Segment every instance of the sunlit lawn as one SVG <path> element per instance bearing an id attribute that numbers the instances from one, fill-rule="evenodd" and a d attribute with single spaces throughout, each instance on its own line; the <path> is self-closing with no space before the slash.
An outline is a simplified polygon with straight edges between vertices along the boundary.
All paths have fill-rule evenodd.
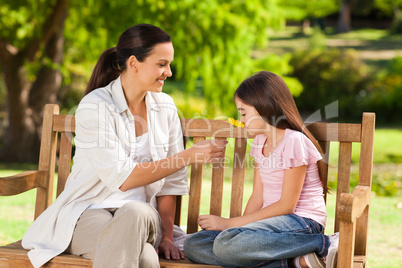
<path id="1" fill-rule="evenodd" d="M 373 194 L 370 214 L 369 237 L 368 247 L 369 267 L 376 267 L 380 268 L 389 267 L 397 267 L 402 261 L 402 243 L 399 236 L 402 232 L 402 210 L 397 208 L 397 204 L 402 202 L 402 197 L 380 197 Z M 0 197 L 0 244 L 4 244 L 21 239 L 23 235 L 31 223 L 33 218 L 35 191 L 31 191 L 14 197 Z M 328 221 L 326 233 L 333 233 L 334 203 L 335 193 L 328 196 Z M 204 190 L 202 193 L 202 199 L 201 214 L 209 214 L 209 201 L 210 197 L 208 194 L 210 187 L 210 181 L 205 179 Z M 230 181 L 225 181 L 224 189 L 223 215 L 227 217 L 229 213 L 230 195 Z M 249 177 L 245 182 L 244 201 L 248 198 L 252 190 L 252 182 Z M 183 211 L 187 211 L 188 196 L 183 199 Z M 0 176 L 8 175 L 18 171 L 1 171 Z M 182 219 L 182 227 L 185 228 L 187 218 L 184 212 Z M 205 177 L 209 176 L 211 168 L 205 168 Z M 252 170 L 247 170 L 247 176 L 251 176 Z M 232 171 L 227 170 L 229 174 Z"/>
<path id="2" fill-rule="evenodd" d="M 402 34 L 390 34 L 389 30 L 377 29 L 359 29 L 351 31 L 347 33 L 337 34 L 333 28 L 327 27 L 326 30 L 324 40 L 327 48 L 350 49 L 354 49 L 359 52 L 361 52 L 361 56 L 370 67 L 377 68 L 381 68 L 385 66 L 387 61 L 398 55 L 402 55 L 402 49 L 401 45 L 402 41 Z M 293 26 L 289 26 L 282 31 L 273 32 L 270 37 L 269 47 L 259 52 L 262 53 L 272 53 L 281 55 L 281 54 L 309 48 L 309 38 L 314 32 L 312 28 L 309 33 L 303 34 L 300 27 Z"/>

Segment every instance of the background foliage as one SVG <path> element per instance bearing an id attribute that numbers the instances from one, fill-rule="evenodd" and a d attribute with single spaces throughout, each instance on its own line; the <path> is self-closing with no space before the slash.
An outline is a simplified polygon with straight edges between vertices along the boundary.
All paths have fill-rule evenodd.
<path id="1" fill-rule="evenodd" d="M 282 0 L 279 4 L 284 10 L 285 14 L 285 18 L 292 21 L 301 21 L 307 19 L 311 19 L 322 18 L 334 13 L 336 13 L 339 9 L 339 1 L 329 0 L 312 0 L 308 1 L 300 0 Z"/>
<path id="2" fill-rule="evenodd" d="M 298 107 L 300 107 L 301 111 L 307 113 L 312 113 L 322 108 L 324 104 L 328 104 L 339 100 L 339 116 L 344 119 L 353 119 L 361 116 L 361 111 L 356 112 L 355 103 L 370 82 L 370 78 L 367 67 L 362 61 L 354 50 L 341 51 L 337 49 L 324 50 L 318 49 L 295 52 L 290 63 L 294 68 L 293 74 L 303 85 L 304 89 L 300 96 L 295 99 Z"/>
<path id="3" fill-rule="evenodd" d="M 326 105 L 338 97 L 342 121 L 358 121 L 362 110 L 378 111 L 383 124 L 395 123 L 402 120 L 394 112 L 401 108 L 397 101 L 400 93 L 399 68 L 390 64 L 385 71 L 369 69 L 356 51 L 328 49 L 327 39 L 331 34 L 330 27 L 311 29 L 308 47 L 303 49 L 298 43 L 296 53 L 255 53 L 270 47 L 273 34 L 283 31 L 287 21 L 313 21 L 317 18 L 335 18 L 344 3 L 350 3 L 353 16 L 397 21 L 401 14 L 402 0 L 339 1 L 331 0 L 241 1 L 237 0 L 225 1 L 212 0 L 198 1 L 193 0 L 173 1 L 152 0 L 90 1 L 70 0 L 64 32 L 64 55 L 62 64 L 55 64 L 50 59 L 43 56 L 43 49 L 38 52 L 34 61 L 24 63 L 30 82 L 34 83 L 39 69 L 45 65 L 61 70 L 63 77 L 62 86 L 58 93 L 58 100 L 64 113 L 72 112 L 72 108 L 78 104 L 97 58 L 107 48 L 116 45 L 118 37 L 126 28 L 138 23 L 152 23 L 165 29 L 172 37 L 175 46 L 174 75 L 166 84 L 164 90 L 174 96 L 184 117 L 196 117 L 237 116 L 232 100 L 232 95 L 238 84 L 251 74 L 260 70 L 269 70 L 283 76 L 299 105 L 307 112 L 316 110 L 318 104 Z M 21 49 L 28 43 L 41 35 L 45 20 L 52 12 L 52 8 L 59 0 L 0 0 L 0 40 L 6 40 L 17 49 Z M 3 119 L 7 108 L 5 85 L 0 77 L 0 137 L 3 133 L 8 121 Z M 301 30 L 300 35 L 310 34 Z"/>
<path id="4" fill-rule="evenodd" d="M 213 113 L 214 109 L 230 105 L 235 87 L 255 70 L 251 53 L 256 46 L 266 46 L 268 39 L 268 29 L 273 28 L 278 29 L 284 25 L 284 21 L 281 11 L 277 6 L 276 1 L 227 1 L 223 2 L 214 0 L 200 1 L 191 0 L 177 1 L 143 0 L 145 1 L 95 1 L 84 7 L 79 1 L 75 1 L 70 9 L 70 17 L 66 26 L 67 47 L 73 48 L 68 66 L 70 72 L 87 75 L 86 70 L 80 69 L 77 63 L 81 63 L 83 59 L 92 64 L 104 49 L 116 45 L 119 35 L 127 28 L 138 23 L 147 23 L 154 24 L 164 29 L 171 35 L 175 49 L 175 59 L 173 63 L 174 73 L 173 79 L 185 83 L 186 92 L 193 94 L 199 91 L 208 103 L 208 110 Z M 119 14 L 118 19 L 107 19 L 107 14 L 114 18 L 114 14 Z"/>
<path id="5" fill-rule="evenodd" d="M 360 99 L 362 109 L 367 109 L 374 110 L 380 118 L 385 118 L 389 122 L 401 122 L 402 108 L 402 56 L 398 56 L 391 60 L 387 65 L 384 71 L 379 74 L 377 79 L 370 84 L 364 97 Z"/>
<path id="6" fill-rule="evenodd" d="M 296 97 L 306 86 L 311 89 L 310 83 L 298 81 L 297 69 L 293 73 L 296 79 L 288 76 L 292 72 L 292 68 L 288 63 L 290 56 L 266 55 L 262 58 L 255 58 L 252 53 L 255 49 L 268 46 L 269 29 L 279 30 L 283 28 L 287 20 L 298 21 L 324 17 L 337 13 L 340 7 L 340 0 L 302 1 L 298 0 L 274 1 L 225 1 L 209 0 L 203 1 L 187 0 L 179 1 L 144 0 L 132 1 L 127 0 L 115 1 L 88 1 L 70 0 L 69 5 L 69 13 L 65 28 L 65 53 L 63 65 L 53 67 L 60 68 L 63 74 L 63 87 L 59 94 L 59 100 L 68 109 L 77 104 L 96 60 L 106 48 L 116 45 L 119 35 L 128 27 L 140 22 L 151 23 L 162 27 L 172 36 L 175 48 L 174 80 L 184 82 L 184 86 L 178 88 L 186 95 L 193 94 L 204 97 L 207 104 L 205 112 L 210 116 L 215 116 L 217 111 L 233 115 L 232 94 L 239 83 L 250 74 L 263 69 L 268 69 L 283 76 Z M 28 42 L 41 34 L 41 28 L 56 0 L 15 0 L 1 0 L 0 13 L 0 38 L 8 40 L 17 48 L 22 48 Z M 369 1 L 351 1 L 354 5 L 356 14 L 374 12 L 377 18 L 394 17 L 397 21 L 402 0 L 371 0 Z M 27 64 L 31 80 L 34 81 L 36 72 L 40 65 L 53 63 L 42 60 Z M 327 62 L 331 56 L 336 60 L 336 52 L 332 51 L 330 55 L 325 55 Z M 0 99 L 4 100 L 4 87 L 0 86 Z M 347 56 L 357 57 L 351 51 Z M 292 64 L 296 61 L 299 56 L 293 57 Z M 341 87 L 338 97 L 343 95 Z"/>

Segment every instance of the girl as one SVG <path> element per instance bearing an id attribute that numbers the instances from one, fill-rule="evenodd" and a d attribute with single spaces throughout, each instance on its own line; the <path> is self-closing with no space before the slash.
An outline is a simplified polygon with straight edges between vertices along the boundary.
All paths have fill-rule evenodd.
<path id="1" fill-rule="evenodd" d="M 323 164 L 319 145 L 303 123 L 291 94 L 285 83 L 279 76 L 263 70 L 242 82 L 234 94 L 234 99 L 248 133 L 256 135 L 250 153 L 255 159 L 255 166 L 253 191 L 242 216 L 228 219 L 211 215 L 201 215 L 197 222 L 203 230 L 188 237 L 183 245 L 186 257 L 194 262 L 225 266 L 268 267 L 324 267 L 323 257 L 327 256 L 327 267 L 335 266 L 338 238 L 338 234 L 328 237 L 323 234 L 326 220 L 326 210 L 323 194 L 326 189 L 323 185 L 319 170 Z"/>
<path id="2" fill-rule="evenodd" d="M 104 51 L 95 67 L 84 97 L 80 103 L 75 116 L 76 128 L 74 164 L 64 190 L 54 203 L 36 219 L 25 235 L 22 242 L 23 247 L 30 250 L 28 255 L 34 267 L 40 267 L 55 256 L 65 251 L 91 259 L 94 267 L 159 267 L 158 257 L 155 247 L 169 259 L 183 259 L 185 254 L 173 242 L 173 224 L 175 204 L 175 195 L 187 194 L 187 183 L 185 166 L 197 162 L 203 163 L 212 161 L 223 156 L 225 143 L 218 141 L 204 141 L 184 151 L 181 126 L 173 100 L 167 95 L 161 92 L 165 80 L 172 75 L 170 64 L 173 59 L 173 46 L 169 35 L 159 28 L 152 25 L 140 24 L 127 29 L 120 37 L 117 46 Z"/>

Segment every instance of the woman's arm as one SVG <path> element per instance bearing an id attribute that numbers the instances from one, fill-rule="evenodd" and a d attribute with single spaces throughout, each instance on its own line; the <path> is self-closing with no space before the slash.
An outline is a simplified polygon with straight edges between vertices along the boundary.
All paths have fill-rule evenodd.
<path id="1" fill-rule="evenodd" d="M 303 185 L 307 167 L 306 165 L 284 170 L 284 179 L 282 187 L 282 191 L 280 200 L 260 210 L 241 216 L 228 219 L 210 215 L 203 215 L 199 217 L 198 222 L 201 228 L 208 230 L 223 230 L 235 227 L 243 226 L 249 223 L 276 216 L 292 214 L 294 211 L 298 202 Z"/>
<path id="2" fill-rule="evenodd" d="M 157 161 L 137 164 L 125 182 L 120 186 L 120 190 L 124 192 L 130 189 L 147 185 L 174 173 L 190 164 L 197 163 L 211 163 L 219 160 L 219 158 L 223 157 L 227 141 L 217 140 L 205 140 L 194 145 L 190 148 L 169 157 Z"/>
<path id="3" fill-rule="evenodd" d="M 162 231 L 162 238 L 161 242 L 159 246 L 159 251 L 163 253 L 166 259 L 171 259 L 171 258 L 175 260 L 184 259 L 184 252 L 173 245 L 173 231 L 176 199 L 176 196 L 170 195 L 166 195 L 157 197 L 158 209 L 159 214 L 161 219 Z"/>

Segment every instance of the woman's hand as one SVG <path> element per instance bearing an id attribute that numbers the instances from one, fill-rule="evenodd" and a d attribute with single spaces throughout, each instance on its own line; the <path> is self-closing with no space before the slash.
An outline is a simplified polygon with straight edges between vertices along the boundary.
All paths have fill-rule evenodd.
<path id="1" fill-rule="evenodd" d="M 226 229 L 231 228 L 230 223 L 231 220 L 217 216 L 211 215 L 200 215 L 197 222 L 200 227 L 205 230 L 213 230 L 222 231 Z"/>
<path id="2" fill-rule="evenodd" d="M 205 140 L 197 143 L 193 145 L 194 146 L 189 149 L 192 150 L 192 162 L 195 163 L 208 163 L 219 162 L 219 160 L 223 157 L 225 153 L 225 149 L 228 142 L 224 140 L 219 140 L 212 139 L 208 140 Z"/>
<path id="3" fill-rule="evenodd" d="M 176 247 L 173 243 L 172 241 L 166 239 L 162 239 L 158 249 L 158 253 L 163 253 L 166 259 L 171 260 L 169 259 L 177 260 L 184 259 L 185 257 L 184 252 Z"/>

